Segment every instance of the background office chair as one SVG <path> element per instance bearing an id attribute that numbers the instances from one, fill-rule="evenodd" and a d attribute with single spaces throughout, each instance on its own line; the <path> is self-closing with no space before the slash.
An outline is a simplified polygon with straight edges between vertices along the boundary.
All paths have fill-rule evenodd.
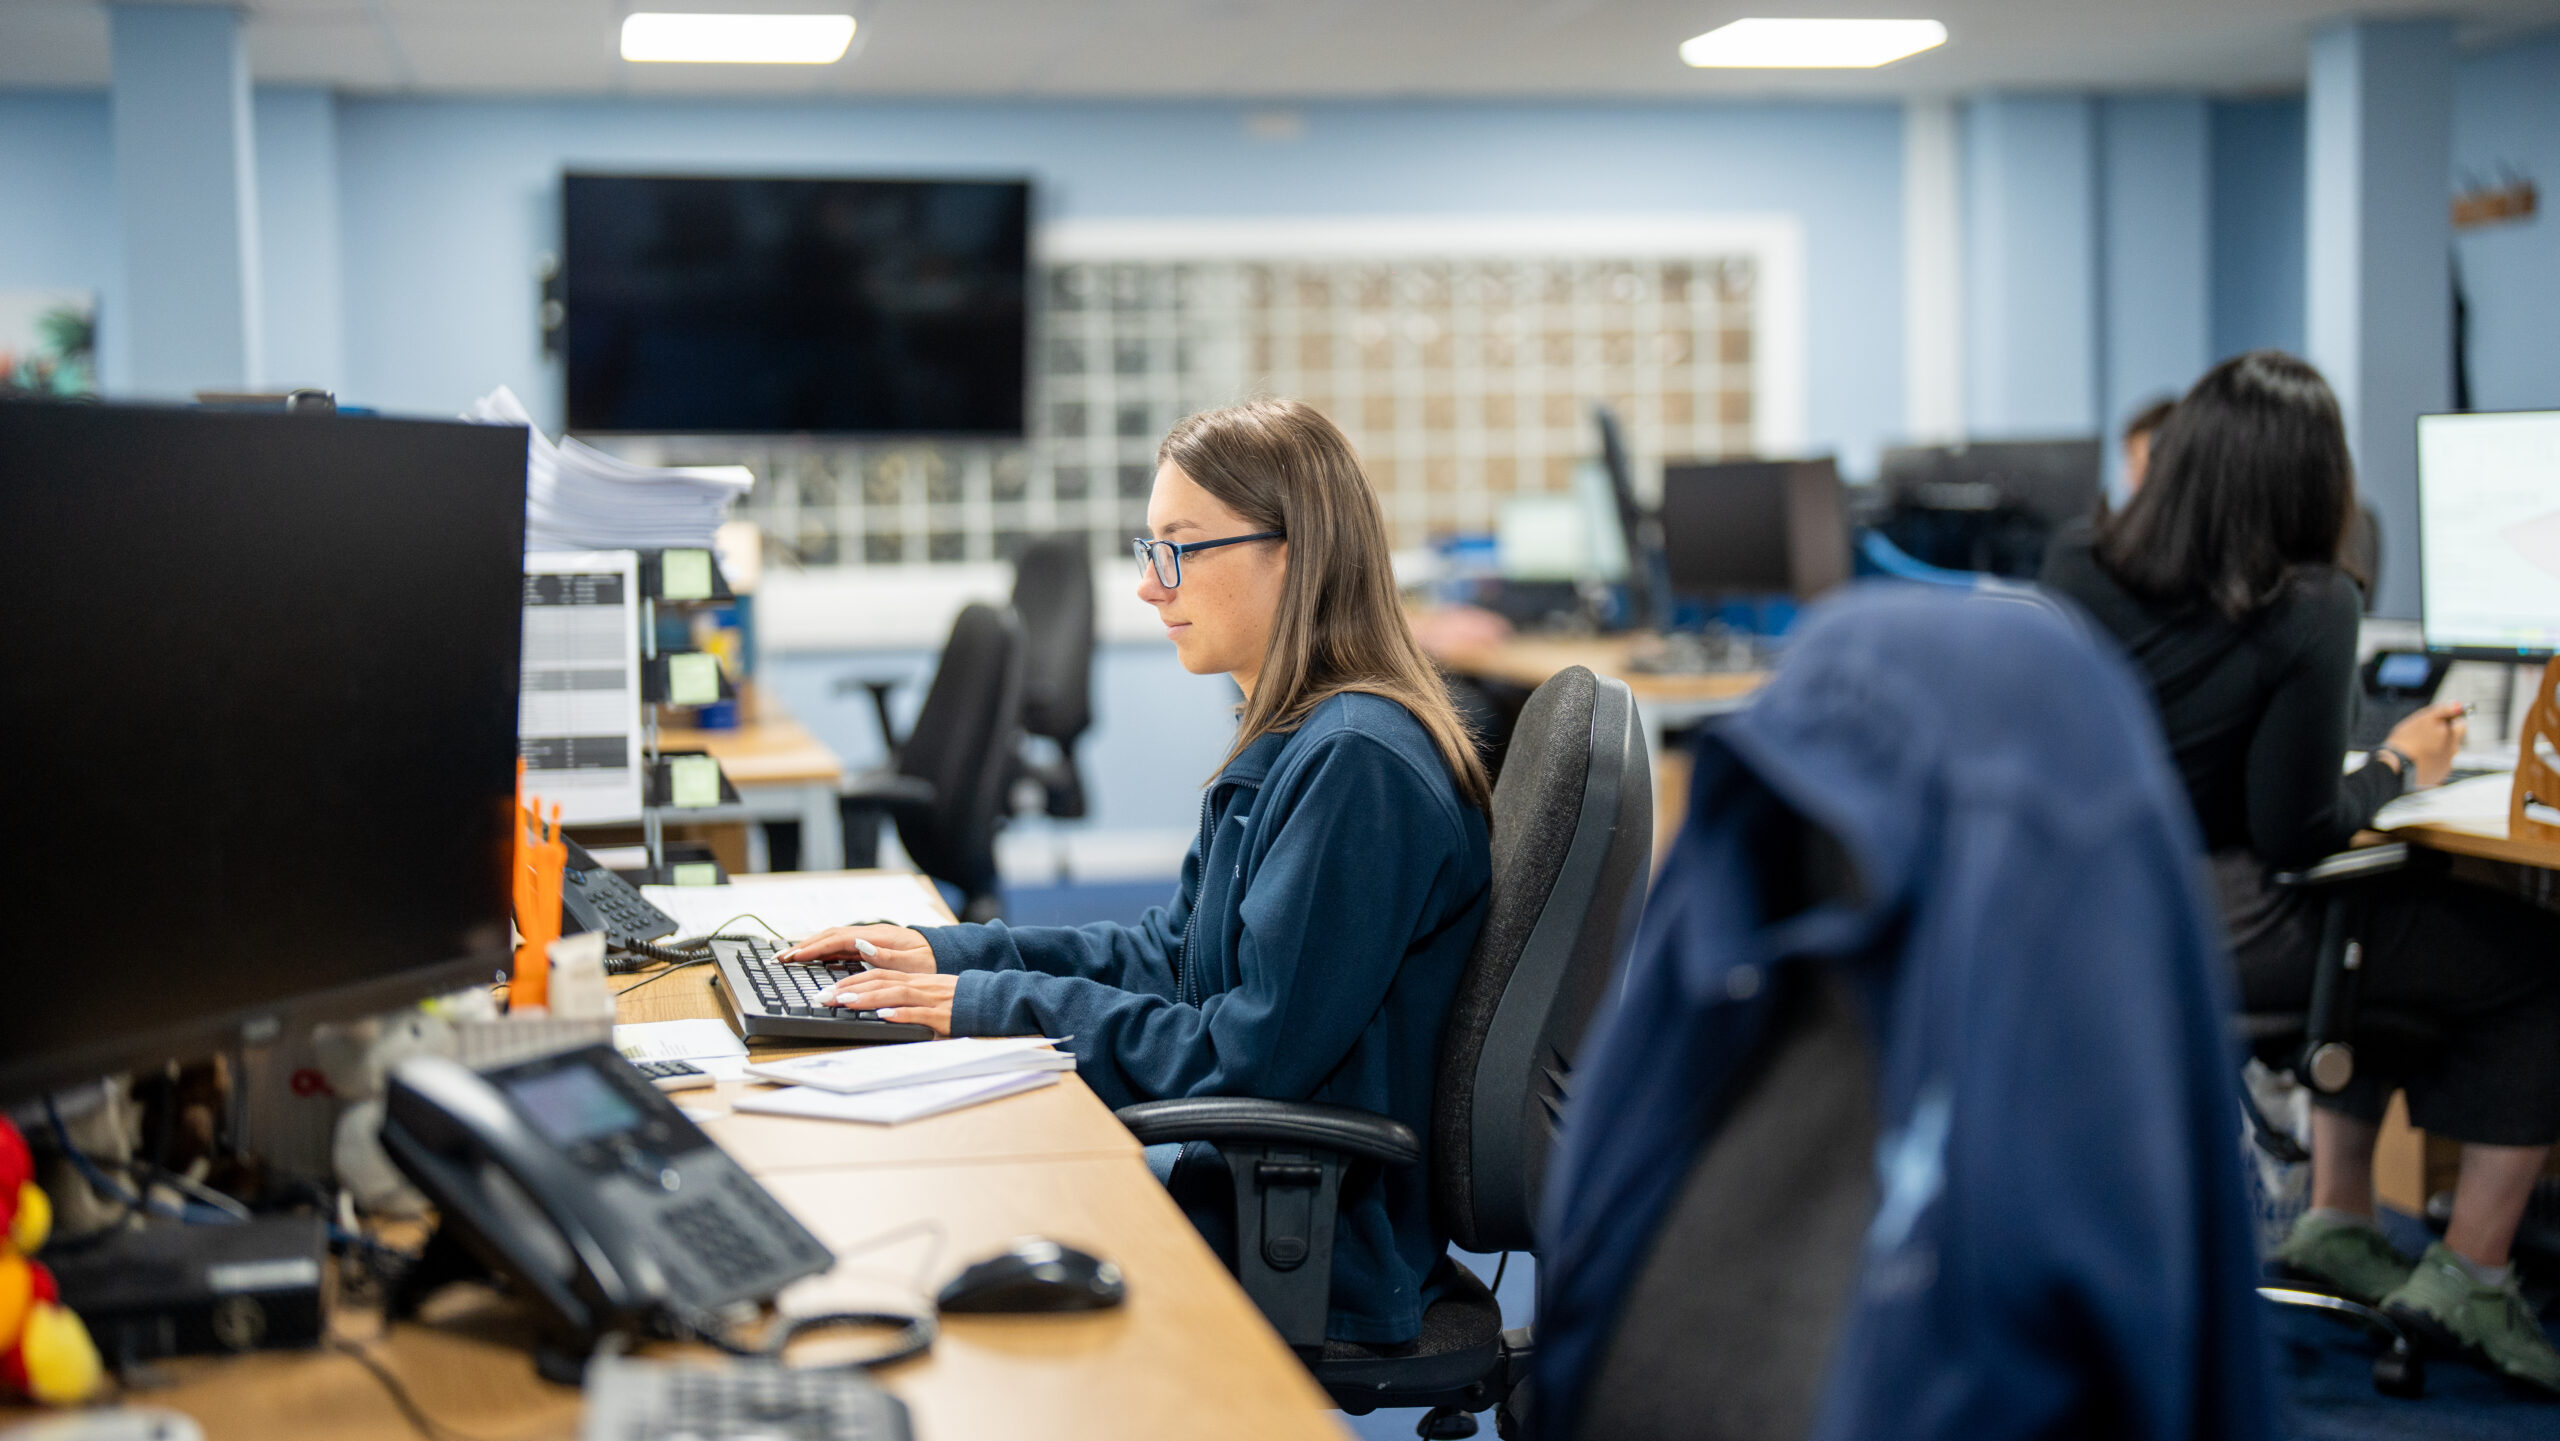
<path id="1" fill-rule="evenodd" d="M 891 764 L 851 779 L 839 801 L 848 868 L 876 865 L 878 828 L 884 815 L 896 824 L 900 841 L 919 870 L 962 891 L 961 920 L 982 921 L 1000 916 L 994 843 L 1004 817 L 1007 785 L 1019 750 L 1024 645 L 1022 627 L 1012 611 L 978 603 L 958 615 L 915 723 L 904 742 L 895 735 L 886 702 L 887 682 L 840 682 L 839 691 L 858 683 L 872 690 Z"/>
<path id="2" fill-rule="evenodd" d="M 2443 1045 L 2444 1036 L 2410 1017 L 2360 1014 L 2357 1004 L 2368 893 L 2360 883 L 2410 866 L 2411 847 L 2394 842 L 2334 854 L 2298 872 L 2279 873 L 2276 883 L 2314 893 L 2322 905 L 2322 928 L 2312 982 L 2304 1010 L 2243 1013 L 2235 1025 L 2242 1039 L 2264 1065 L 2290 1073 L 2314 1091 L 2330 1095 L 2347 1085 L 2355 1073 L 2357 1044 L 2403 1053 L 2420 1052 Z M 2372 1385 L 2384 1395 L 2419 1397 L 2426 1386 L 2423 1360 L 2405 1329 L 2378 1308 L 2292 1284 L 2260 1285 L 2259 1296 L 2279 1306 L 2320 1311 L 2360 1323 L 2383 1345 L 2372 1366 Z M 2295 1137 L 2272 1123 L 2244 1083 L 2238 1091 L 2253 1143 L 2280 1163 L 2303 1164 L 2311 1154 Z"/>
<path id="3" fill-rule="evenodd" d="M 1041 811 L 1053 819 L 1077 819 L 1087 815 L 1085 788 L 1074 754 L 1078 740 L 1091 724 L 1091 678 L 1097 642 L 1092 569 L 1088 541 L 1078 535 L 1043 538 L 1028 545 L 1017 559 L 1012 605 L 1024 628 L 1025 643 L 1021 712 L 1024 735 L 1046 739 L 1057 748 L 1054 761 L 1037 761 L 1018 753 L 1014 778 L 1035 781 L 1041 789 Z"/>
<path id="4" fill-rule="evenodd" d="M 1443 1029 L 1428 1160 L 1437 1218 L 1459 1246 L 1476 1251 L 1536 1250 L 1533 1214 L 1582 1033 L 1633 937 L 1649 866 L 1652 825 L 1651 772 L 1632 698 L 1625 684 L 1573 666 L 1545 682 L 1524 705 L 1493 800 L 1491 898 L 1486 920 Z M 1434 1407 L 1422 1435 L 1474 1435 L 1471 1413 L 1502 1404 L 1526 1370 L 1532 1341 L 1527 1327 L 1504 1333 L 1498 1304 L 1480 1279 L 1444 1257 L 1434 1275 L 1442 1290 L 1411 1350 L 1391 1352 L 1325 1341 L 1334 1205 L 1344 1171 L 1359 1164 L 1413 1165 L 1425 1152 L 1409 1126 L 1342 1106 L 1242 1098 L 1193 1098 L 1141 1103 L 1118 1113 L 1142 1142 L 1214 1141 L 1228 1163 L 1237 1199 L 1235 1267 L 1246 1290 L 1341 1407 L 1356 1414 L 1382 1407 Z"/>

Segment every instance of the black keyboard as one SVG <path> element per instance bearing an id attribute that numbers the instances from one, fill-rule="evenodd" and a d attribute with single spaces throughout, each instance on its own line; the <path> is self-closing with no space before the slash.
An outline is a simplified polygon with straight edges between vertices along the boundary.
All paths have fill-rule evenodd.
<path id="1" fill-rule="evenodd" d="M 767 1437 L 791 1441 L 911 1441 L 906 1407 L 860 1372 L 837 1368 L 796 1369 L 765 1361 L 732 1361 L 703 1366 L 602 1355 L 590 1363 L 586 1372 L 583 1441 L 700 1441 L 706 1438 Z"/>
<path id="2" fill-rule="evenodd" d="M 863 969 L 859 966 L 781 964 L 774 960 L 777 948 L 767 940 L 718 938 L 710 942 L 718 969 L 720 994 L 742 1036 L 835 1041 L 902 1041 L 932 1039 L 934 1032 L 921 1024 L 882 1021 L 876 1012 L 825 1005 L 822 1000 L 838 981 Z"/>

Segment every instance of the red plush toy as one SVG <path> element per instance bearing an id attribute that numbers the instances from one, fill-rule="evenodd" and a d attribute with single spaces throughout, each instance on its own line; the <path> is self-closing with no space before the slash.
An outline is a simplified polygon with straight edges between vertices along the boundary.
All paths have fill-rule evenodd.
<path id="1" fill-rule="evenodd" d="M 30 1256 L 43 1245 L 51 1225 L 50 1202 L 34 1181 L 33 1161 L 22 1135 L 5 1116 L 0 1116 L 0 1390 L 13 1391 L 48 1405 L 71 1405 L 86 1400 L 100 1389 L 103 1371 L 95 1347 L 79 1318 L 59 1303 L 59 1292 L 49 1270 Z"/>

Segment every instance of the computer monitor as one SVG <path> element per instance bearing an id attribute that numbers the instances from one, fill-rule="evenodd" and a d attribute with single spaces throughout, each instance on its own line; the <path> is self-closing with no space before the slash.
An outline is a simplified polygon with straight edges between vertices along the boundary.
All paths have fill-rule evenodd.
<path id="1" fill-rule="evenodd" d="M 2418 491 L 2422 632 L 2428 649 L 2464 658 L 2518 660 L 2546 658 L 2560 648 L 2560 410 L 2424 415 L 2418 421 Z"/>
<path id="2" fill-rule="evenodd" d="M 1612 492 L 1627 559 L 1625 580 L 1634 624 L 1637 628 L 1659 630 L 1667 619 L 1667 598 L 1664 593 L 1662 549 L 1655 523 L 1644 510 L 1634 488 L 1632 467 L 1619 422 L 1609 406 L 1594 406 L 1594 419 L 1600 435 L 1602 458 Z"/>
<path id="3" fill-rule="evenodd" d="M 5 748 L 10 1002 L 0 1005 L 0 1101 L 122 1068 L 211 1053 L 309 1018 L 380 1010 L 490 976 L 507 956 L 526 446 L 522 429 L 439 422 L 0 402 L 0 546 L 16 607 L 0 634 Z"/>
<path id="4" fill-rule="evenodd" d="M 1673 462 L 1665 465 L 1661 525 L 1670 588 L 1675 595 L 1712 599 L 1726 596 L 1788 594 L 1807 600 L 1846 580 L 1850 567 L 1844 494 L 1833 459 L 1806 461 Z"/>
<path id="5" fill-rule="evenodd" d="M 1885 451 L 1879 477 L 1890 507 L 1882 529 L 1894 544 L 1921 561 L 1945 568 L 2031 578 L 2040 568 L 2045 547 L 2056 528 L 2095 513 L 2101 492 L 2103 449 L 2096 436 L 2057 439 L 1977 442 L 1959 446 L 1897 447 Z"/>

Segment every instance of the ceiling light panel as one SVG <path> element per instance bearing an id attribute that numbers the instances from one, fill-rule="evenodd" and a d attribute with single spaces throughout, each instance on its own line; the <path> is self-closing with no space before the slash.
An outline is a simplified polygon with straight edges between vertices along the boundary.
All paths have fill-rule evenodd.
<path id="1" fill-rule="evenodd" d="M 1934 20 L 1886 19 L 1807 19 L 1745 18 L 1687 40 L 1679 49 L 1683 61 L 1695 68 L 1875 68 L 1941 45 L 1948 39 L 1944 25 Z"/>
<path id="2" fill-rule="evenodd" d="M 835 62 L 845 54 L 857 26 L 850 14 L 790 14 L 774 15 L 641 12 L 626 17 L 621 30 L 621 55 L 628 62 L 821 65 Z"/>

